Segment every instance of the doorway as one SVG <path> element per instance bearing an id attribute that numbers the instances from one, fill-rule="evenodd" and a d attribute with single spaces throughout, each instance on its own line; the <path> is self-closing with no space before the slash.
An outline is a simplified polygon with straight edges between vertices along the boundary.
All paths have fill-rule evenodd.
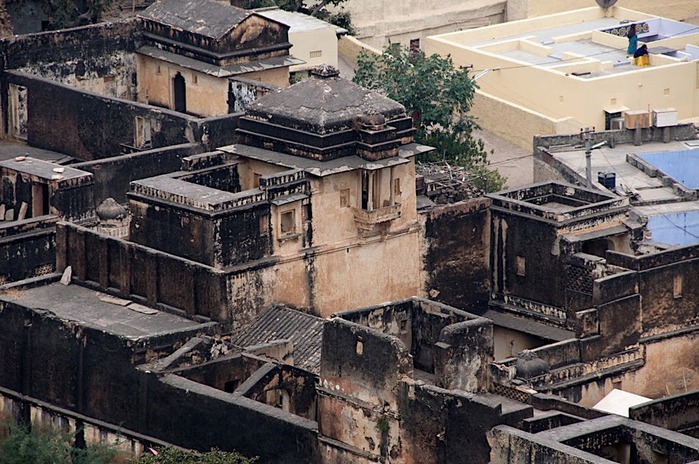
<path id="1" fill-rule="evenodd" d="M 173 80 L 174 107 L 175 111 L 186 113 L 186 85 L 184 77 L 178 72 L 175 76 Z"/>

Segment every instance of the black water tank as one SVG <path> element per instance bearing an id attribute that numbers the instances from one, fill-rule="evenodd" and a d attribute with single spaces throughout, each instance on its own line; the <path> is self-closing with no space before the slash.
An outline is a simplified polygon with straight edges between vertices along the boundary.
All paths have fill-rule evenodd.
<path id="1" fill-rule="evenodd" d="M 616 174 L 613 172 L 598 172 L 598 182 L 606 188 L 610 190 L 614 189 L 616 185 Z"/>

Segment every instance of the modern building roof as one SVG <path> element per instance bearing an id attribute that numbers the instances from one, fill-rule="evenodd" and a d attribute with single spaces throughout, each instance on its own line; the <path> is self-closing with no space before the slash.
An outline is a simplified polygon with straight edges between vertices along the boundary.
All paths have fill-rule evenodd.
<path id="1" fill-rule="evenodd" d="M 337 75 L 329 75 L 309 78 L 289 87 L 272 92 L 250 104 L 246 116 L 271 123 L 319 134 L 324 134 L 352 128 L 357 117 L 368 115 L 383 115 L 387 120 L 406 114 L 403 105 L 376 92 L 365 89 Z"/>
<path id="2" fill-rule="evenodd" d="M 289 33 L 299 33 L 316 30 L 330 28 L 335 29 L 336 33 L 341 34 L 347 33 L 347 30 L 334 25 L 309 15 L 301 13 L 287 11 L 280 9 L 261 9 L 256 11 L 259 15 L 289 26 Z"/>
<path id="3" fill-rule="evenodd" d="M 233 340 L 234 344 L 244 347 L 263 344 L 277 340 L 290 340 L 293 344 L 293 358 L 296 366 L 314 373 L 318 374 L 320 370 L 321 348 L 323 326 L 327 320 L 279 305 L 270 307 L 264 311 L 253 321 L 251 325 Z"/>
<path id="4" fill-rule="evenodd" d="M 252 12 L 226 4 L 222 2 L 213 0 L 159 0 L 138 15 L 142 18 L 153 21 L 175 28 L 215 39 L 220 39 L 243 20 L 252 14 Z"/>

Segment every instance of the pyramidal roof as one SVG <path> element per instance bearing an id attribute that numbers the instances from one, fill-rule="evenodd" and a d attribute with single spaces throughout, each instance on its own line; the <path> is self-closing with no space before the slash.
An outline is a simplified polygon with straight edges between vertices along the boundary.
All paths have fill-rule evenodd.
<path id="1" fill-rule="evenodd" d="M 388 120 L 405 115 L 405 108 L 397 102 L 340 77 L 336 69 L 330 66 L 324 66 L 313 70 L 311 77 L 289 87 L 274 91 L 254 102 L 248 108 L 246 114 L 249 117 L 286 127 L 307 131 L 318 134 L 324 134 L 350 128 L 358 116 L 382 115 Z"/>

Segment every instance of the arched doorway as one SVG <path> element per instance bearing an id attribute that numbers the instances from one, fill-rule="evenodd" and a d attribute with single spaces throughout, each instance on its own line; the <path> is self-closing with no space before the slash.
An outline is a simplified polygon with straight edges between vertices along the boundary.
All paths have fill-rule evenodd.
<path id="1" fill-rule="evenodd" d="M 186 112 L 186 85 L 184 77 L 178 72 L 175 76 L 173 80 L 174 106 L 174 110 L 180 112 Z"/>

